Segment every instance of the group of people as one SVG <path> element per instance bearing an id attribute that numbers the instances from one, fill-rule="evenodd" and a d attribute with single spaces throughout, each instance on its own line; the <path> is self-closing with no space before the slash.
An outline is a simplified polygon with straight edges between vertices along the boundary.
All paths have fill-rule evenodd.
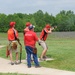
<path id="1" fill-rule="evenodd" d="M 40 67 L 40 66 L 38 59 L 37 52 L 36 50 L 37 50 L 36 46 L 36 42 L 38 42 L 39 45 L 42 46 L 43 50 L 40 57 L 40 60 L 44 60 L 48 57 L 46 55 L 48 48 L 48 47 L 45 41 L 46 41 L 48 34 L 49 33 L 51 33 L 54 28 L 55 27 L 51 27 L 50 24 L 45 24 L 47 25 L 43 28 L 39 38 L 38 37 L 35 31 L 34 30 L 35 26 L 34 26 L 29 22 L 28 22 L 24 25 L 26 25 L 26 28 L 25 28 L 23 33 L 24 37 L 24 43 L 26 52 L 27 66 L 29 68 L 31 68 L 31 63 L 32 57 L 36 68 L 39 67 Z M 8 40 L 9 44 L 8 42 L 9 47 L 8 47 L 10 54 L 9 53 L 10 57 L 11 65 L 18 64 L 19 64 L 18 57 L 17 42 L 18 44 L 17 40 L 19 40 L 18 33 L 18 32 L 15 28 L 16 22 L 10 22 L 9 26 L 10 24 L 10 27 L 7 33 L 8 35 Z M 13 63 L 12 52 L 15 51 L 16 55 L 16 61 L 14 62 Z"/>

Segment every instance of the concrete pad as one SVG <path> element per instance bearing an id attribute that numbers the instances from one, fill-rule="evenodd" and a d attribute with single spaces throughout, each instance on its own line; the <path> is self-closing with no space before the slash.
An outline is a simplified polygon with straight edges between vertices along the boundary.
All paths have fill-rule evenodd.
<path id="1" fill-rule="evenodd" d="M 75 75 L 75 72 L 67 71 L 60 70 L 49 68 L 42 67 L 40 68 L 35 68 L 35 66 L 33 66 L 30 68 L 27 67 L 26 59 L 25 61 L 23 60 L 22 59 L 22 63 L 18 65 L 12 65 L 10 64 L 10 60 L 7 60 L 3 58 L 0 58 L 0 72 L 3 73 L 19 73 L 26 74 L 39 75 Z"/>
<path id="2" fill-rule="evenodd" d="M 47 61 L 51 61 L 55 59 L 52 58 L 46 58 L 45 60 L 41 61 L 40 58 L 38 58 L 39 62 Z"/>
<path id="3" fill-rule="evenodd" d="M 47 58 L 46 61 L 51 61 L 55 59 L 52 58 Z"/>

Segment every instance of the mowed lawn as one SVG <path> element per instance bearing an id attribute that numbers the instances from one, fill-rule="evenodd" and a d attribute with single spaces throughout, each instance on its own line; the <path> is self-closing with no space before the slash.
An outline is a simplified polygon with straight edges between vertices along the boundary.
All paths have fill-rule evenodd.
<path id="1" fill-rule="evenodd" d="M 46 42 L 48 46 L 47 56 L 54 59 L 55 60 L 50 61 L 46 61 L 40 62 L 41 66 L 43 66 L 51 68 L 59 69 L 64 70 L 75 71 L 75 32 L 54 32 L 51 34 L 49 34 L 48 39 L 47 38 Z M 7 40 L 7 34 L 5 33 L 0 33 L 0 45 L 7 45 L 8 41 Z M 22 59 L 26 59 L 25 58 L 26 54 L 25 56 L 25 51 L 23 39 L 23 33 L 19 33 L 20 41 L 22 44 Z M 2 48 L 0 50 L 0 57 L 6 58 L 6 47 Z M 36 45 L 38 49 L 38 57 L 40 57 L 40 55 L 43 49 L 42 48 L 42 47 L 38 45 L 38 42 Z M 36 34 L 39 36 L 39 33 Z M 7 59 L 9 59 L 8 57 Z"/>

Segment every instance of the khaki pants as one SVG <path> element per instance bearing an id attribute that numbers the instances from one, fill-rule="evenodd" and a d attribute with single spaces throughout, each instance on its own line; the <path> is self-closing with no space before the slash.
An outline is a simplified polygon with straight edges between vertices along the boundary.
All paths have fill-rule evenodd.
<path id="1" fill-rule="evenodd" d="M 48 49 L 48 47 L 46 43 L 44 42 L 46 41 L 40 40 L 39 41 L 40 44 L 44 50 Z"/>
<path id="2" fill-rule="evenodd" d="M 17 46 L 18 46 L 18 45 L 17 41 L 9 41 L 8 50 L 10 50 L 10 54 L 13 50 L 16 54 L 18 52 L 17 47 L 15 50 L 13 47 L 13 43 L 15 42 Z"/>

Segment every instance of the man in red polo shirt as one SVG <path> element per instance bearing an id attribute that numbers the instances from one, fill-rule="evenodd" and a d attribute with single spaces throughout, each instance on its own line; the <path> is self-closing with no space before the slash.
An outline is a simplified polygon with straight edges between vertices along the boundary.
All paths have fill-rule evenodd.
<path id="1" fill-rule="evenodd" d="M 13 50 L 16 54 L 16 59 L 15 64 L 18 64 L 18 53 L 17 46 L 17 42 L 16 38 L 19 39 L 18 36 L 18 31 L 14 28 L 16 23 L 17 22 L 10 22 L 10 25 L 9 23 L 10 27 L 7 33 L 8 39 L 9 44 L 8 47 L 10 53 L 10 57 L 11 65 L 14 65 L 12 54 Z M 15 50 L 13 47 L 14 43 L 15 45 Z"/>
<path id="2" fill-rule="evenodd" d="M 25 46 L 27 55 L 27 65 L 29 69 L 31 66 L 31 53 L 33 55 L 34 63 L 35 63 L 35 67 L 40 67 L 39 64 L 37 54 L 36 55 L 33 51 L 36 45 L 36 42 L 39 40 L 35 32 L 34 31 L 34 27 L 35 26 L 31 25 L 27 28 L 29 28 L 29 31 L 25 33 L 27 34 L 24 35 Z"/>
<path id="3" fill-rule="evenodd" d="M 23 33 L 24 33 L 25 36 L 25 33 L 29 31 L 29 28 L 28 27 L 33 24 L 29 23 L 31 22 L 26 22 L 26 28 L 25 28 Z M 31 54 L 31 61 L 33 61 L 33 56 Z M 27 53 L 26 55 L 26 60 L 27 58 Z M 24 42 L 25 44 L 25 41 Z"/>
<path id="4" fill-rule="evenodd" d="M 45 28 L 43 29 L 40 35 L 40 39 L 39 44 L 42 46 L 43 50 L 40 57 L 40 60 L 45 60 L 46 58 L 46 54 L 48 47 L 45 41 L 46 41 L 47 37 L 48 37 L 48 33 L 52 33 L 52 30 L 55 29 L 51 27 L 50 24 L 46 24 Z"/>

